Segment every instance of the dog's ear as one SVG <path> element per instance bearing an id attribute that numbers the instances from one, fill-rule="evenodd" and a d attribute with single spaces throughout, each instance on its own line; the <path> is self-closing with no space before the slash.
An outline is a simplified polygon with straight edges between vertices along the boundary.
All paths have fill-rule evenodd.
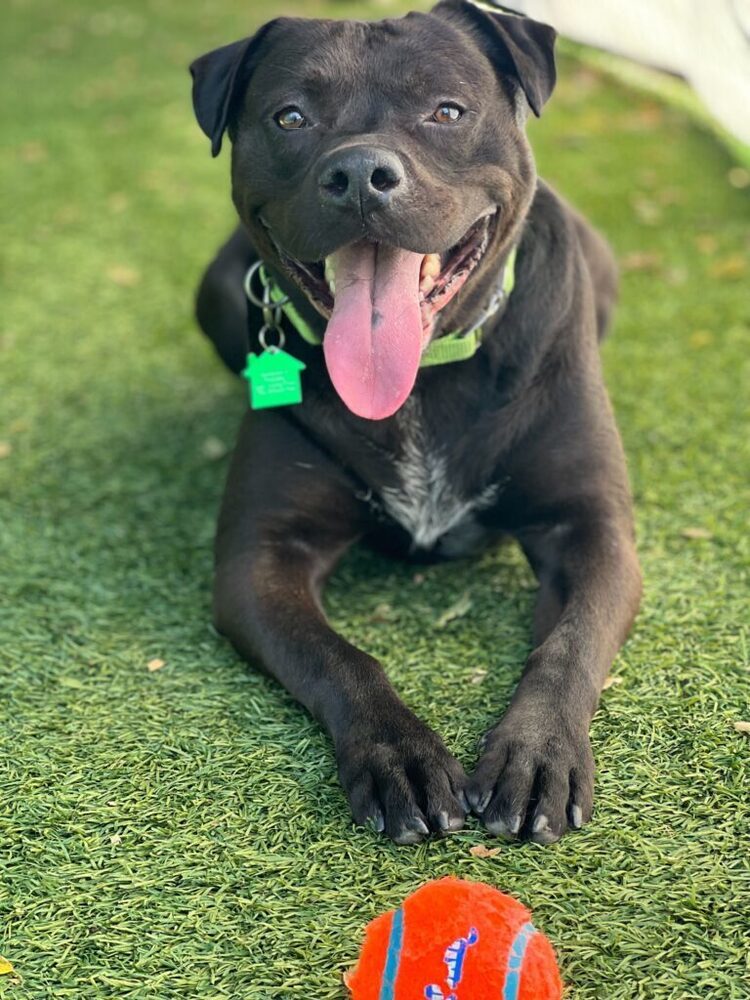
<path id="1" fill-rule="evenodd" d="M 212 51 L 196 59 L 189 68 L 193 78 L 192 96 L 195 115 L 202 130 L 211 140 L 211 152 L 214 157 L 218 155 L 221 149 L 223 135 L 239 100 L 250 79 L 262 42 L 268 33 L 280 19 L 266 23 L 254 36 Z"/>
<path id="2" fill-rule="evenodd" d="M 537 117 L 551 94 L 556 80 L 554 49 L 556 31 L 548 25 L 489 4 L 478 5 L 467 0 L 441 0 L 431 12 L 463 27 L 467 27 L 501 74 L 513 77 L 521 87 L 532 110 Z"/>

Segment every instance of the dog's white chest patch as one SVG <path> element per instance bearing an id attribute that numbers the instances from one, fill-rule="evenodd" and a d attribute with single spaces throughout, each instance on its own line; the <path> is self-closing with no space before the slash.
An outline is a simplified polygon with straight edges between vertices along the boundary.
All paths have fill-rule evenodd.
<path id="1" fill-rule="evenodd" d="M 395 464 L 400 481 L 400 486 L 383 488 L 381 496 L 387 513 L 409 533 L 416 548 L 432 549 L 439 540 L 446 555 L 459 555 L 472 549 L 484 533 L 473 517 L 473 512 L 489 506 L 495 498 L 498 486 L 491 485 L 469 499 L 457 491 L 445 455 L 440 448 L 428 440 L 416 400 L 412 398 L 404 406 L 400 420 L 403 435 L 401 455 Z"/>

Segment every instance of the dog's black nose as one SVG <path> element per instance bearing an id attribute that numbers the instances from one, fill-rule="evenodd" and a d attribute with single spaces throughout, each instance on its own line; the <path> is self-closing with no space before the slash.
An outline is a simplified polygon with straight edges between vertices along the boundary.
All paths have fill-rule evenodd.
<path id="1" fill-rule="evenodd" d="M 394 192 L 405 183 L 405 172 L 401 160 L 390 151 L 369 147 L 352 147 L 331 156 L 320 172 L 319 185 L 323 202 L 345 208 L 353 208 L 365 212 L 387 205 Z"/>

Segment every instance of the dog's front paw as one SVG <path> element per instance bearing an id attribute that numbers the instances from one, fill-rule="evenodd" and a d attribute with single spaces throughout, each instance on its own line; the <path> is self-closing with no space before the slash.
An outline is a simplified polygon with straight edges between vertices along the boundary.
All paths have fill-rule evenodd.
<path id="1" fill-rule="evenodd" d="M 355 821 L 361 825 L 370 825 L 400 844 L 417 844 L 430 833 L 446 834 L 462 828 L 468 807 L 464 794 L 466 776 L 462 767 L 445 747 L 440 737 L 404 708 L 396 712 L 375 713 L 351 726 L 346 736 L 336 741 L 336 753 L 340 780 L 348 798 Z"/>
<path id="2" fill-rule="evenodd" d="M 511 839 L 522 838 L 546 845 L 557 841 L 568 828 L 579 829 L 592 816 L 594 764 L 587 732 L 567 726 L 558 720 L 550 722 L 551 713 L 529 714 L 511 711 L 485 737 L 482 754 L 475 771 L 469 780 L 466 792 L 469 803 L 490 833 Z"/>

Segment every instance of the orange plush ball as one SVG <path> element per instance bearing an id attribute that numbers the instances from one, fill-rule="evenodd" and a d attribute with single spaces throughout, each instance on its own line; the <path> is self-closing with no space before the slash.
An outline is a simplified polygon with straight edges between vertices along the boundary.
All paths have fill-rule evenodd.
<path id="1" fill-rule="evenodd" d="M 522 904 L 488 885 L 446 878 L 427 884 L 405 900 L 400 908 L 382 915 L 369 924 L 358 965 L 344 978 L 354 1000 L 561 1000 L 562 985 L 551 943 L 530 922 L 531 914 Z"/>

